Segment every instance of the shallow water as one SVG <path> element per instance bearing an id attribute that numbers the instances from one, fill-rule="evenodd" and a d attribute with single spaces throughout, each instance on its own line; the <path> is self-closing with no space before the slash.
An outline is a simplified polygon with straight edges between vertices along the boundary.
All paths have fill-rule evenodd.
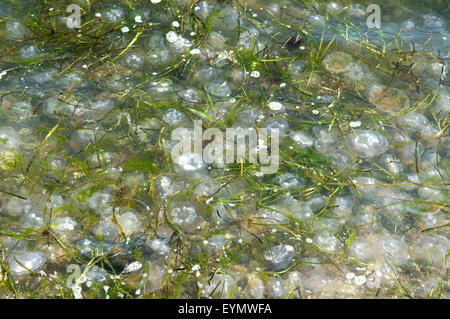
<path id="1" fill-rule="evenodd" d="M 142 298 L 449 298 L 448 284 L 450 139 L 447 132 L 450 95 L 447 76 L 450 41 L 449 5 L 444 1 L 268 1 L 198 1 L 176 0 L 152 1 L 46 1 L 0 0 L 0 242 L 3 252 L 0 261 L 0 298 Z M 377 2 L 381 10 L 380 28 L 368 28 L 367 5 Z M 176 136 L 187 139 L 192 132 L 193 148 L 175 161 Z M 226 162 L 224 146 L 251 149 Z M 72 28 L 76 11 L 66 12 L 70 3 L 80 7 L 80 27 Z M 215 159 L 208 162 L 202 150 L 219 146 Z M 268 162 L 258 157 L 263 149 L 269 152 Z M 236 128 L 237 142 L 226 131 Z M 272 164 L 273 171 L 263 170 Z"/>

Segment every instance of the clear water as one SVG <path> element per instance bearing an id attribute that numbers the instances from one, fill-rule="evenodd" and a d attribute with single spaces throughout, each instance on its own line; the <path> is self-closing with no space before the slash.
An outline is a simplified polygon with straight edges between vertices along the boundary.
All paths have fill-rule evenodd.
<path id="1" fill-rule="evenodd" d="M 450 96 L 447 77 L 450 40 L 449 4 L 444 1 L 198 1 L 176 0 L 150 1 L 42 1 L 0 0 L 0 242 L 3 251 L 0 261 L 0 298 L 125 298 L 448 298 L 449 205 L 450 143 L 448 128 Z M 171 134 L 178 128 L 193 129 L 200 120 L 204 129 L 245 128 L 261 137 L 262 129 L 280 129 L 277 172 L 262 174 L 260 163 L 250 163 L 249 156 L 224 164 L 192 161 L 203 157 L 193 151 L 176 164 L 171 154 L 175 144 Z M 381 11 L 379 28 L 368 28 L 368 5 L 377 2 Z M 80 28 L 68 28 L 78 20 L 66 8 L 73 3 L 80 8 Z M 196 137 L 201 147 L 213 141 Z"/>

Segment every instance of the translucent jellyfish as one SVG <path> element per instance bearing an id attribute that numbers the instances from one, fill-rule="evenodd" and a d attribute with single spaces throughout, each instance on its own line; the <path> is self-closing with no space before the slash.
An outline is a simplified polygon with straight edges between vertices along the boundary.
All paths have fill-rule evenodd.
<path id="1" fill-rule="evenodd" d="M 2 236 L 1 240 L 4 251 L 9 254 L 11 252 L 23 251 L 26 250 L 27 246 L 27 242 L 20 239 L 18 239 L 8 236 Z M 13 233 L 17 233 L 19 232 L 13 231 Z"/>
<path id="2" fill-rule="evenodd" d="M 295 131 L 291 133 L 291 136 L 295 143 L 302 149 L 312 147 L 314 143 L 314 138 L 309 134 L 303 131 Z"/>
<path id="3" fill-rule="evenodd" d="M 73 113 L 75 109 L 73 105 L 72 106 L 70 102 L 68 103 L 65 102 L 53 97 L 52 97 L 46 101 L 42 106 L 42 110 L 44 114 L 71 114 Z"/>
<path id="4" fill-rule="evenodd" d="M 380 162 L 382 165 L 384 167 L 390 172 L 393 174 L 398 175 L 402 172 L 403 168 L 402 164 L 398 158 L 397 159 L 395 155 L 389 154 L 383 154 L 380 159 Z"/>
<path id="5" fill-rule="evenodd" d="M 164 277 L 165 276 L 167 271 L 165 266 L 162 264 L 158 262 L 151 262 L 149 265 L 148 275 L 147 280 L 148 278 L 148 286 L 149 292 L 152 292 L 158 289 L 160 289 L 163 283 Z"/>
<path id="6" fill-rule="evenodd" d="M 208 238 L 208 241 L 207 248 L 210 253 L 215 254 L 223 252 L 226 247 L 230 245 L 230 239 L 226 238 L 226 236 L 219 234 L 215 234 Z"/>
<path id="7" fill-rule="evenodd" d="M 332 164 L 340 168 L 345 168 L 349 166 L 349 158 L 348 153 L 347 155 L 345 151 L 337 151 L 329 154 L 328 158 L 332 159 Z"/>
<path id="8" fill-rule="evenodd" d="M 27 46 L 23 46 L 20 50 L 20 54 L 23 59 L 30 59 L 35 58 L 37 57 L 39 53 L 39 49 L 36 46 L 32 45 L 25 45 Z"/>
<path id="9" fill-rule="evenodd" d="M 105 115 L 114 108 L 115 104 L 113 100 L 109 99 L 101 99 L 94 101 L 90 107 L 97 118 L 101 117 Z"/>
<path id="10" fill-rule="evenodd" d="M 385 263 L 378 263 L 376 264 L 372 264 L 367 267 L 367 271 L 370 272 L 367 276 L 366 286 L 373 289 L 375 288 L 377 289 L 383 286 L 387 286 L 389 288 L 393 286 L 396 282 L 395 275 L 392 269 L 392 265 Z"/>
<path id="11" fill-rule="evenodd" d="M 71 73 L 67 73 L 60 77 L 55 78 L 54 83 L 56 85 L 60 87 L 61 88 L 66 89 L 73 86 L 74 85 L 83 82 L 83 79 L 79 73 L 75 72 L 69 72 Z M 80 106 L 82 107 L 86 105 L 84 101 L 70 101 L 72 102 L 68 104 L 74 108 L 75 109 Z"/>
<path id="12" fill-rule="evenodd" d="M 296 77 L 301 75 L 306 66 L 304 61 L 298 60 L 296 61 L 294 61 L 289 64 L 289 72 L 292 76 Z"/>
<path id="13" fill-rule="evenodd" d="M 293 212 L 293 217 L 299 220 L 306 220 L 311 219 L 314 215 L 314 213 L 310 206 L 304 203 L 303 203 L 299 205 L 298 205 Z"/>
<path id="14" fill-rule="evenodd" d="M 212 278 L 212 279 L 202 284 L 202 296 L 210 298 L 225 299 L 233 298 L 237 289 L 235 279 L 229 274 L 222 273 L 216 272 Z"/>
<path id="15" fill-rule="evenodd" d="M 348 70 L 344 75 L 345 75 L 345 77 L 353 81 L 363 81 L 367 73 L 366 70 L 359 64 L 354 62 L 349 65 Z"/>
<path id="16" fill-rule="evenodd" d="M 200 93 L 198 89 L 194 88 L 190 88 L 180 92 L 180 95 L 183 101 L 184 102 L 192 104 L 198 103 L 200 100 Z"/>
<path id="17" fill-rule="evenodd" d="M 351 219 L 351 223 L 357 227 L 360 228 L 368 230 L 377 230 L 381 228 L 380 222 L 380 218 L 379 214 L 375 214 L 374 215 L 373 210 L 368 210 L 364 209 L 366 210 L 359 210 L 355 212 Z"/>
<path id="18" fill-rule="evenodd" d="M 286 268 L 294 261 L 295 255 L 295 250 L 293 246 L 281 243 L 274 247 L 267 249 L 264 254 L 264 257 L 268 263 L 269 268 L 277 270 L 282 270 Z"/>
<path id="19" fill-rule="evenodd" d="M 404 165 L 408 165 L 413 164 L 415 165 L 416 161 L 416 159 L 420 159 L 424 151 L 424 148 L 422 142 L 409 141 L 405 143 L 401 145 L 400 145 L 396 148 L 396 152 L 399 157 Z"/>
<path id="20" fill-rule="evenodd" d="M 150 240 L 148 244 L 148 246 L 153 254 L 157 256 L 163 257 L 167 257 L 168 256 L 170 252 L 170 248 L 166 240 L 161 239 L 157 238 L 153 238 L 155 239 Z"/>
<path id="21" fill-rule="evenodd" d="M 226 82 L 228 81 L 210 81 L 206 83 L 206 87 L 209 93 L 218 97 L 222 98 L 230 96 L 232 91 L 231 90 L 230 85 Z"/>
<path id="22" fill-rule="evenodd" d="M 289 222 L 289 220 L 287 216 L 285 216 L 290 214 L 289 208 L 286 207 L 282 204 L 277 203 L 276 205 L 270 205 L 266 207 L 268 208 L 263 209 L 262 212 L 259 217 L 266 223 L 269 224 L 283 224 Z"/>
<path id="23" fill-rule="evenodd" d="M 28 101 L 19 101 L 15 103 L 14 104 L 11 109 L 20 119 L 27 118 L 31 117 L 32 113 L 32 106 L 30 102 Z"/>
<path id="24" fill-rule="evenodd" d="M 435 145 L 437 144 L 438 140 L 438 138 L 442 135 L 440 131 L 432 126 L 431 124 L 427 124 L 425 125 L 419 129 L 420 133 L 420 135 L 423 139 L 428 141 L 428 143 Z"/>
<path id="25" fill-rule="evenodd" d="M 230 6 L 226 6 L 224 9 L 217 14 L 211 24 L 215 30 L 219 29 L 224 30 L 232 30 L 237 28 L 239 24 L 239 14 L 234 8 Z"/>
<path id="26" fill-rule="evenodd" d="M 124 58 L 124 64 L 129 67 L 136 69 L 141 69 L 144 64 L 144 58 L 138 54 L 132 53 L 128 53 Z"/>
<path id="27" fill-rule="evenodd" d="M 374 259 L 374 255 L 372 251 L 372 244 L 368 242 L 365 238 L 361 237 L 356 237 L 353 241 L 349 247 L 349 251 L 351 256 L 355 258 L 359 261 L 363 263 L 367 263 L 373 261 Z"/>
<path id="28" fill-rule="evenodd" d="M 111 195 L 109 191 L 105 190 L 100 190 L 96 192 L 95 192 L 89 197 L 86 198 L 86 202 L 89 208 L 90 208 L 97 211 L 104 211 L 104 209 L 112 203 L 115 197 Z"/>
<path id="29" fill-rule="evenodd" d="M 149 37 L 148 42 L 147 40 L 147 45 L 151 48 L 155 49 L 160 48 L 160 49 L 165 47 L 165 45 L 164 34 L 160 31 L 154 31 Z"/>
<path id="30" fill-rule="evenodd" d="M 77 149 L 85 148 L 88 143 L 95 143 L 96 141 L 96 137 L 101 133 L 101 129 L 100 127 L 97 127 L 93 128 L 85 128 L 76 130 L 71 134 L 70 141 L 72 148 Z"/>
<path id="31" fill-rule="evenodd" d="M 433 168 L 437 167 L 440 163 L 441 159 L 441 157 L 435 148 L 427 148 L 423 153 L 421 157 L 421 165 L 422 169 L 426 169 Z M 444 171 L 443 174 L 445 174 Z"/>
<path id="32" fill-rule="evenodd" d="M 389 147 L 389 143 L 387 139 L 382 135 L 376 131 L 366 130 L 355 130 L 355 133 L 347 135 L 346 140 L 348 146 L 352 152 L 356 152 L 359 157 L 366 158 L 371 158 L 382 154 L 387 151 Z"/>
<path id="33" fill-rule="evenodd" d="M 206 1 L 200 1 L 194 6 L 193 13 L 199 18 L 203 21 L 207 20 L 206 19 L 212 11 L 213 7 L 209 5 Z"/>
<path id="34" fill-rule="evenodd" d="M 410 32 L 414 30 L 416 26 L 415 22 L 413 20 L 409 19 L 401 23 L 400 27 L 403 32 Z"/>
<path id="35" fill-rule="evenodd" d="M 267 286 L 267 290 L 268 298 L 273 299 L 279 299 L 284 298 L 286 297 L 288 293 L 285 281 L 279 278 L 270 278 L 268 281 Z"/>
<path id="36" fill-rule="evenodd" d="M 63 172 L 67 165 L 67 161 L 60 155 L 56 155 L 56 154 L 49 157 L 48 162 L 49 170 Z"/>
<path id="37" fill-rule="evenodd" d="M 263 281 L 259 278 L 254 275 L 249 275 L 248 277 L 248 281 L 246 289 L 246 295 L 248 298 L 257 299 L 262 299 L 264 296 L 265 286 Z"/>
<path id="38" fill-rule="evenodd" d="M 281 137 L 282 136 L 288 134 L 289 130 L 289 122 L 281 118 L 279 118 L 271 117 L 266 120 L 262 126 L 263 128 L 272 129 L 279 129 L 279 133 Z"/>
<path id="39" fill-rule="evenodd" d="M 241 116 L 236 119 L 237 120 L 239 124 L 251 126 L 253 123 L 253 126 L 256 120 L 258 122 L 264 118 L 264 113 L 261 109 L 246 105 L 240 112 Z"/>
<path id="40" fill-rule="evenodd" d="M 34 73 L 33 74 L 31 77 L 33 81 L 37 82 L 35 83 L 43 84 L 48 82 L 51 81 L 58 72 L 58 70 L 53 68 L 52 68 L 41 71 L 38 71 Z M 46 112 L 49 113 L 54 113 L 52 112 Z M 53 99 L 52 97 L 49 101 Z M 54 102 L 56 101 L 51 101 Z"/>
<path id="41" fill-rule="evenodd" d="M 357 17 L 361 18 L 366 16 L 366 8 L 359 4 L 351 4 L 349 7 L 349 12 L 351 16 Z"/>
<path id="42" fill-rule="evenodd" d="M 418 186 L 414 184 L 418 184 L 423 183 L 423 178 L 419 175 L 414 173 L 410 173 L 405 175 L 406 179 L 404 182 L 405 184 L 407 183 L 411 183 L 411 185 L 402 185 L 401 188 L 407 191 L 411 191 L 417 188 Z"/>
<path id="43" fill-rule="evenodd" d="M 197 219 L 197 213 L 195 207 L 189 202 L 182 202 L 184 203 L 179 203 L 175 205 L 169 211 L 169 217 L 172 221 L 174 223 L 178 226 L 182 227 L 184 229 L 191 229 L 194 225 Z"/>
<path id="44" fill-rule="evenodd" d="M 91 266 L 86 270 L 86 266 L 87 265 L 83 265 L 82 270 L 84 273 L 85 269 L 86 271 L 83 281 L 85 283 L 90 282 L 94 284 L 96 283 L 100 283 L 105 282 L 108 278 L 108 272 L 104 269 L 96 265 Z"/>
<path id="45" fill-rule="evenodd" d="M 333 235 L 333 234 L 326 230 L 323 230 L 319 232 L 314 236 L 313 241 L 315 243 L 321 248 L 325 250 L 330 252 L 337 253 L 342 248 L 342 244 L 337 237 Z"/>
<path id="46" fill-rule="evenodd" d="M 215 31 L 212 31 L 209 35 L 207 43 L 207 47 L 210 49 L 215 50 L 223 50 L 225 47 L 227 41 L 224 36 L 219 33 Z"/>
<path id="47" fill-rule="evenodd" d="M 194 191 L 195 195 L 202 197 L 212 196 L 213 195 L 220 189 L 220 182 L 213 180 L 206 180 L 201 182 L 196 186 L 196 187 Z"/>
<path id="48" fill-rule="evenodd" d="M 434 104 L 433 109 L 438 115 L 444 116 L 448 113 L 450 112 L 450 93 L 445 91 L 442 91 L 444 92 L 438 96 Z"/>
<path id="49" fill-rule="evenodd" d="M 411 255 L 415 260 L 418 264 L 439 267 L 445 266 L 444 260 L 450 246 L 449 240 L 445 237 L 437 234 L 429 235 L 425 235 L 421 234 L 411 243 L 409 247 L 409 251 Z"/>
<path id="50" fill-rule="evenodd" d="M 23 252 L 12 255 L 8 258 L 8 265 L 11 272 L 15 275 L 22 275 L 31 274 L 31 272 L 35 272 L 45 264 L 45 260 L 43 252 Z"/>
<path id="51" fill-rule="evenodd" d="M 167 123 L 172 126 L 174 126 L 178 124 L 184 119 L 184 114 L 179 111 L 175 109 L 168 109 L 166 113 L 165 113 L 163 117 L 163 121 Z"/>
<path id="52" fill-rule="evenodd" d="M 312 211 L 316 211 L 321 210 L 325 207 L 326 203 L 327 203 L 328 197 L 320 194 L 316 194 L 312 196 L 308 198 L 308 199 L 304 204 L 311 208 Z"/>
<path id="53" fill-rule="evenodd" d="M 370 197 L 369 196 L 373 197 L 374 193 L 376 193 L 377 188 L 375 185 L 381 183 L 376 178 L 364 176 L 358 176 L 352 180 L 358 189 L 358 192 L 362 195 L 366 197 Z"/>
<path id="54" fill-rule="evenodd" d="M 19 220 L 21 227 L 26 228 L 30 227 L 34 228 L 38 228 L 43 226 L 43 225 L 49 221 L 49 217 L 47 214 L 44 221 L 44 216 L 42 211 L 35 210 L 31 210 L 24 214 L 23 214 Z"/>
<path id="55" fill-rule="evenodd" d="M 135 212 L 129 209 L 127 209 L 124 211 L 121 210 L 119 214 L 115 215 L 118 223 L 121 227 L 123 232 L 124 232 L 125 236 L 129 237 L 134 234 L 138 232 L 140 230 L 141 224 L 140 220 L 137 216 Z"/>
<path id="56" fill-rule="evenodd" d="M 205 82 L 216 74 L 219 70 L 213 67 L 208 66 L 206 67 L 200 68 L 193 77 L 195 80 L 200 82 L 201 83 Z"/>
<path id="57" fill-rule="evenodd" d="M 423 16 L 424 20 L 424 26 L 428 29 L 432 31 L 441 31 L 445 30 L 445 24 L 444 20 L 440 17 L 436 15 L 431 14 L 427 14 Z"/>
<path id="58" fill-rule="evenodd" d="M 333 212 L 337 217 L 341 218 L 345 218 L 351 215 L 352 213 L 353 203 L 351 198 L 347 197 L 336 197 L 334 204 L 335 207 L 333 207 Z"/>
<path id="59" fill-rule="evenodd" d="M 403 265 L 407 263 L 408 259 L 408 245 L 404 242 L 400 236 L 392 235 L 383 235 L 377 239 L 374 245 L 374 251 L 377 257 L 382 261 L 387 261 L 392 264 L 397 265 Z"/>
<path id="60" fill-rule="evenodd" d="M 340 228 L 340 224 L 338 220 L 334 218 L 323 218 L 313 226 L 313 230 L 316 231 L 326 230 L 331 233 L 336 233 Z"/>
<path id="61" fill-rule="evenodd" d="M 78 240 L 75 244 L 78 250 L 82 255 L 87 257 L 92 258 L 95 251 L 97 252 L 102 251 L 100 244 L 96 241 L 87 238 L 83 238 L 85 239 Z"/>
<path id="62" fill-rule="evenodd" d="M 19 20 L 12 18 L 11 18 L 6 21 L 6 33 L 7 35 L 17 39 L 23 39 L 29 32 L 28 28 Z"/>
<path id="63" fill-rule="evenodd" d="M 10 127 L 0 127 L 0 151 L 1 149 L 10 148 L 15 148 L 20 146 L 21 142 L 19 138 L 18 133 L 14 128 Z"/>
<path id="64" fill-rule="evenodd" d="M 403 127 L 407 128 L 414 131 L 419 131 L 421 130 L 423 126 L 427 125 L 429 122 L 427 118 L 423 115 L 419 113 L 413 112 L 409 112 L 397 119 L 398 123 Z"/>
<path id="65" fill-rule="evenodd" d="M 312 293 L 319 296 L 324 292 L 331 283 L 333 279 L 333 276 L 326 272 L 325 272 L 321 269 L 316 269 L 318 270 L 313 270 L 306 273 L 305 287 L 305 291 L 308 293 Z"/>
<path id="66" fill-rule="evenodd" d="M 437 214 L 434 212 L 425 212 L 421 214 L 420 213 L 419 221 L 421 224 L 427 227 L 429 227 L 436 226 L 438 221 Z"/>
<path id="67" fill-rule="evenodd" d="M 103 11 L 102 16 L 106 21 L 111 22 L 119 22 L 124 20 L 125 13 L 124 12 L 121 8 L 113 6 L 113 7 L 107 9 Z"/>
<path id="68" fill-rule="evenodd" d="M 287 190 L 290 192 L 293 192 L 298 191 L 302 189 L 305 183 L 304 179 L 301 177 L 291 173 L 283 173 L 285 174 L 280 174 L 276 176 L 273 180 L 274 183 Z"/>
<path id="69" fill-rule="evenodd" d="M 75 237 L 75 233 L 80 227 L 80 225 L 70 217 L 64 217 L 62 218 L 58 218 L 54 221 L 57 225 L 53 228 L 53 231 L 64 239 L 72 239 Z"/>
<path id="70" fill-rule="evenodd" d="M 202 155 L 195 153 L 191 152 L 187 152 L 189 153 L 179 155 L 177 159 L 176 163 L 181 171 L 190 172 L 202 170 L 206 168 L 206 164 L 203 160 L 203 159 Z"/>
<path id="71" fill-rule="evenodd" d="M 27 213 L 32 209 L 32 205 L 31 200 L 27 199 L 22 199 L 18 197 L 10 197 L 7 202 L 5 206 L 2 208 L 2 212 L 4 212 L 10 215 L 14 216 L 18 216 L 23 215 Z"/>
<path id="72" fill-rule="evenodd" d="M 7 170 L 12 169 L 16 167 L 18 162 L 19 154 L 17 151 L 13 150 L 1 150 L 0 148 L 0 168 L 4 170 Z"/>
<path id="73" fill-rule="evenodd" d="M 239 39 L 237 43 L 237 46 L 244 48 L 250 51 L 258 46 L 257 40 L 259 37 L 259 32 L 252 29 L 250 30 L 247 30 L 240 33 Z"/>
<path id="74" fill-rule="evenodd" d="M 181 54 L 185 53 L 189 51 L 192 45 L 192 42 L 186 38 L 180 35 L 179 35 L 172 31 L 169 31 L 166 35 L 166 39 L 168 43 L 168 47 L 172 53 L 177 54 Z"/>
<path id="75" fill-rule="evenodd" d="M 390 113 L 397 113 L 402 111 L 408 108 L 410 103 L 407 95 L 400 90 L 392 87 L 386 88 L 380 85 L 376 84 L 368 88 L 368 97 L 370 101 L 374 104 L 381 110 Z"/>
<path id="76" fill-rule="evenodd" d="M 166 198 L 166 197 L 174 192 L 173 185 L 173 181 L 171 177 L 166 175 L 162 175 L 162 176 L 156 178 L 154 182 L 155 193 L 160 197 L 162 198 Z"/>
<path id="77" fill-rule="evenodd" d="M 285 285 L 287 290 L 288 296 L 291 298 L 304 298 L 306 294 L 305 291 L 305 281 L 307 280 L 305 276 L 299 272 L 297 271 L 293 271 L 289 273 L 288 277 L 285 281 Z"/>
<path id="78" fill-rule="evenodd" d="M 431 297 L 438 298 L 440 286 L 438 280 L 429 275 L 424 278 L 424 279 L 419 285 L 417 290 L 417 294 L 422 298 L 429 298 Z"/>
<path id="79" fill-rule="evenodd" d="M 318 138 L 315 141 L 315 145 L 318 151 L 322 154 L 327 154 L 332 150 L 336 149 L 336 147 L 340 144 L 336 133 L 334 130 L 329 132 L 328 131 L 327 129 L 322 128 L 318 127 L 314 127 L 313 130 L 314 135 Z"/>
<path id="80" fill-rule="evenodd" d="M 119 230 L 117 226 L 112 222 L 110 218 L 104 218 L 97 224 L 95 228 L 94 233 L 96 236 L 100 236 L 103 240 L 108 241 L 115 241 L 119 236 Z"/>
<path id="81" fill-rule="evenodd" d="M 327 56 L 323 61 L 324 67 L 325 65 L 326 70 L 332 73 L 339 73 L 348 71 L 352 62 L 352 58 L 349 54 L 342 52 L 338 51 L 327 55 Z"/>

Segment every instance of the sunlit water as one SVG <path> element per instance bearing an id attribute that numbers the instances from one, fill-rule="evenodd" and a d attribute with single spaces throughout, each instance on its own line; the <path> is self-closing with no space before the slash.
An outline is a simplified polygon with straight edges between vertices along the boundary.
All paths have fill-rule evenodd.
<path id="1" fill-rule="evenodd" d="M 72 1 L 81 8 L 80 28 L 69 28 L 72 19 L 66 9 L 72 2 L 48 1 L 44 8 L 40 1 L 0 0 L 0 231 L 2 250 L 0 267 L 1 297 L 129 298 L 143 297 L 238 298 L 449 298 L 447 280 L 449 241 L 448 177 L 450 173 L 448 125 L 450 94 L 448 84 L 449 8 L 445 1 L 379 1 L 381 28 L 367 28 L 367 6 L 377 1 L 338 2 L 288 1 L 186 1 Z M 279 130 L 279 165 L 276 174 L 262 174 L 260 164 L 236 158 L 235 163 L 204 163 L 194 149 L 177 164 L 170 155 L 175 143 L 170 136 L 176 128 L 193 129 L 199 119 L 206 128 L 247 128 L 259 134 L 263 128 Z M 211 139 L 199 140 L 203 148 Z"/>

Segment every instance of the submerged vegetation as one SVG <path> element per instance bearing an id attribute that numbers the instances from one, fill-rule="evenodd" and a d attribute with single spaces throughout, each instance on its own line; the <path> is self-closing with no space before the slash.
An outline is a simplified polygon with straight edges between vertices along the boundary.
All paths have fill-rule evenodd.
<path id="1" fill-rule="evenodd" d="M 72 1 L 0 0 L 0 298 L 448 298 L 450 140 L 448 136 L 450 97 L 447 76 L 449 46 L 449 5 L 444 1 L 311 1 L 307 0 L 247 1 L 146 0 Z M 261 174 L 261 165 L 241 159 L 223 165 L 173 162 L 171 134 L 176 127 L 192 128 L 195 120 L 201 120 L 204 128 L 280 129 L 279 170 L 274 174 Z M 377 2 L 382 9 L 381 28 L 368 29 L 366 6 Z M 80 28 L 67 28 L 69 4 L 81 7 Z"/>

